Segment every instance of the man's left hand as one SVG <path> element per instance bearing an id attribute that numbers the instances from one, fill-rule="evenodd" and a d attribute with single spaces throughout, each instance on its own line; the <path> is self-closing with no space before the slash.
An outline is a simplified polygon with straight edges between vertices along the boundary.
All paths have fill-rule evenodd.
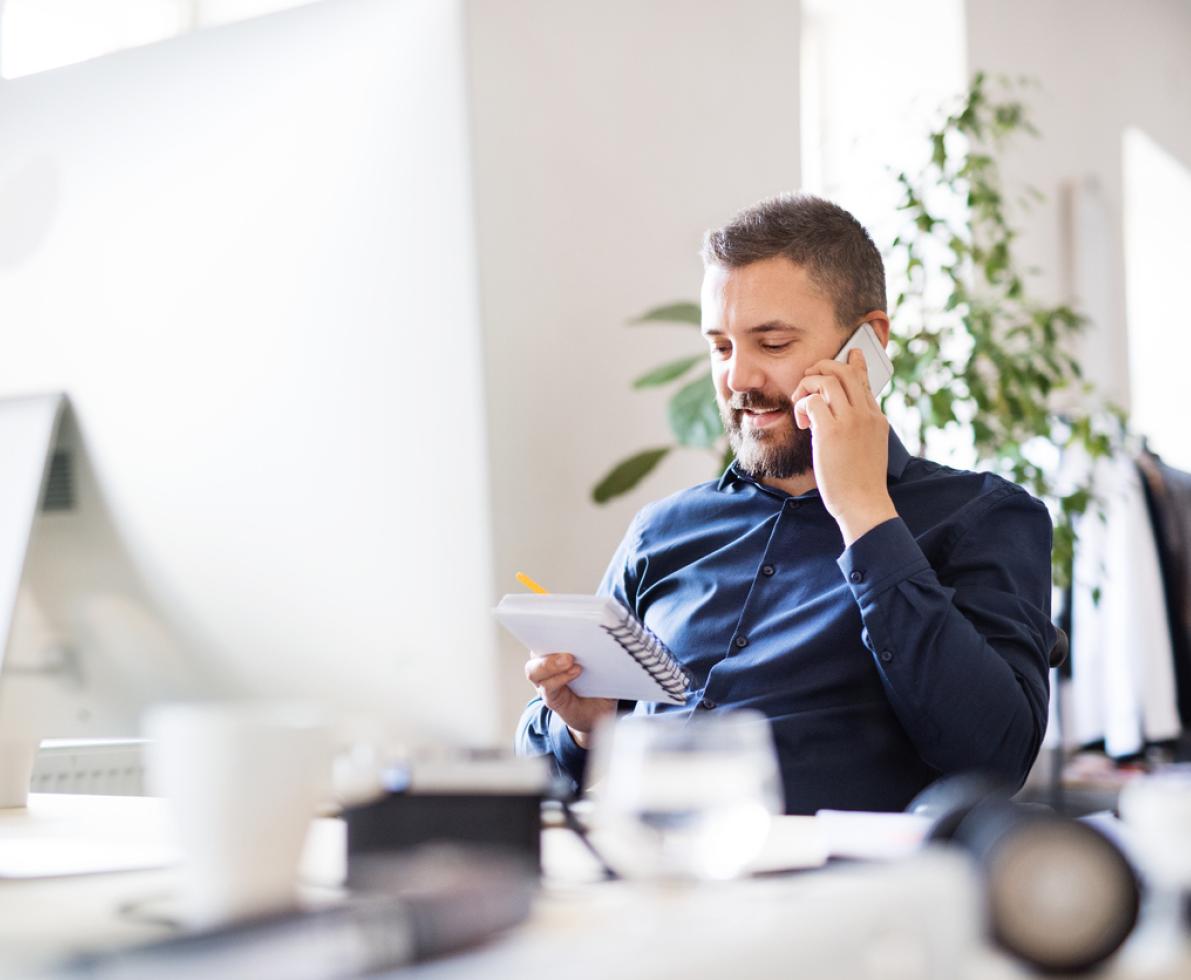
<path id="1" fill-rule="evenodd" d="M 834 360 L 819 361 L 810 368 L 791 397 L 794 404 L 796 425 L 802 429 L 811 428 L 813 466 L 817 487 L 827 510 L 838 521 L 846 547 L 877 525 L 898 516 L 887 489 L 888 445 L 888 422 L 870 389 L 862 351 L 855 349 L 850 352 L 847 365 Z"/>

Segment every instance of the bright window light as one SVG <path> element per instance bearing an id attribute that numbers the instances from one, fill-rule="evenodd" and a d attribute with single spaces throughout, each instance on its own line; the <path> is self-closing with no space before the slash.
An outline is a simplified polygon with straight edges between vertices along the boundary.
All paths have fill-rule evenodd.
<path id="1" fill-rule="evenodd" d="M 0 77 L 11 79 L 84 61 L 124 49 L 148 44 L 204 27 L 241 20 L 310 2 L 306 0 L 8 0 L 0 3 Z"/>
<path id="2" fill-rule="evenodd" d="M 882 250 L 898 232 L 903 219 L 896 209 L 902 195 L 893 176 L 899 170 L 915 171 L 929 159 L 927 132 L 936 123 L 939 105 L 965 91 L 968 79 L 963 3 L 958 0 L 802 0 L 801 100 L 803 189 L 830 198 L 853 212 L 869 229 Z"/>
<path id="3" fill-rule="evenodd" d="M 897 209 L 903 196 L 894 176 L 899 170 L 915 175 L 930 157 L 929 130 L 940 122 L 939 107 L 966 91 L 969 72 L 966 55 L 964 5 L 960 0 L 802 0 L 801 99 L 802 189 L 827 197 L 849 210 L 868 228 L 881 252 L 888 253 L 893 238 L 904 230 L 905 215 Z M 976 462 L 961 431 L 933 433 L 927 447 L 910 447 L 962 467 Z M 898 268 L 887 269 L 890 302 L 903 290 L 904 277 Z M 962 222 L 962 203 L 932 201 L 937 212 Z M 891 408 L 895 429 L 906 422 Z"/>
<path id="4" fill-rule="evenodd" d="M 1191 265 L 1191 242 L 1185 230 L 1191 225 L 1191 161 L 1178 159 L 1143 131 L 1130 127 L 1123 136 L 1124 176 L 1124 224 L 1127 310 L 1132 424 L 1147 438 L 1152 449 L 1170 465 L 1184 470 L 1191 469 L 1191 442 L 1186 433 L 1186 372 L 1191 360 L 1191 336 L 1180 321 L 1186 271 Z"/>

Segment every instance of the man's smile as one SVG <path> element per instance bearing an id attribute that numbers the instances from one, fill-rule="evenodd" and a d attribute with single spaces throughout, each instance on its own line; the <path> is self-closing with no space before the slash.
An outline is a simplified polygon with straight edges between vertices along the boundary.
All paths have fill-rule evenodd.
<path id="1" fill-rule="evenodd" d="M 755 429 L 764 429 L 776 424 L 783 418 L 788 417 L 789 413 L 787 409 L 779 407 L 767 410 L 755 410 L 746 409 L 741 412 L 742 420 L 746 421 L 749 427 Z"/>
<path id="2" fill-rule="evenodd" d="M 792 405 L 788 402 L 776 401 L 768 401 L 754 393 L 742 393 L 734 398 L 731 403 L 733 427 L 737 429 L 757 432 L 776 426 L 783 418 L 792 417 Z"/>

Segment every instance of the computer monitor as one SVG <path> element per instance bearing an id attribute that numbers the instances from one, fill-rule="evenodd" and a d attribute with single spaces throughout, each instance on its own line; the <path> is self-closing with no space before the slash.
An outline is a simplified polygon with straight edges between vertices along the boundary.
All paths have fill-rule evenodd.
<path id="1" fill-rule="evenodd" d="M 31 609 L 100 609 L 101 627 L 59 623 L 80 676 L 99 693 L 104 680 L 126 673 L 139 681 L 124 700 L 103 694 L 111 712 L 50 711 L 55 725 L 40 736 L 123 734 L 146 699 L 211 693 L 322 700 L 346 715 L 371 718 L 410 740 L 486 744 L 498 738 L 481 336 L 474 251 L 462 4 L 438 0 L 330 0 L 0 84 L 0 375 L 0 398 L 64 392 L 71 406 L 60 435 L 74 447 L 80 493 L 93 492 L 94 522 L 81 538 L 66 514 L 41 513 L 26 567 Z M 115 616 L 104 584 L 86 600 L 70 554 L 81 541 L 125 570 L 105 585 L 129 586 Z M 20 716 L 0 699 L 0 741 Z M 0 669 L 0 691 L 12 689 L 20 675 Z"/>

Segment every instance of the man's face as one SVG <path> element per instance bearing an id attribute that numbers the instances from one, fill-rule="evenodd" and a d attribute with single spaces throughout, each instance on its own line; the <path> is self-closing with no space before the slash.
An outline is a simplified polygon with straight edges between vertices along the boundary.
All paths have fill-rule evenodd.
<path id="1" fill-rule="evenodd" d="M 808 369 L 819 360 L 833 358 L 848 337 L 835 322 L 833 302 L 813 285 L 804 268 L 781 256 L 730 269 L 712 264 L 705 271 L 701 296 L 703 333 L 710 345 L 712 373 L 721 417 L 740 466 L 756 478 L 788 479 L 811 470 L 811 432 L 795 426 L 791 396 Z"/>

